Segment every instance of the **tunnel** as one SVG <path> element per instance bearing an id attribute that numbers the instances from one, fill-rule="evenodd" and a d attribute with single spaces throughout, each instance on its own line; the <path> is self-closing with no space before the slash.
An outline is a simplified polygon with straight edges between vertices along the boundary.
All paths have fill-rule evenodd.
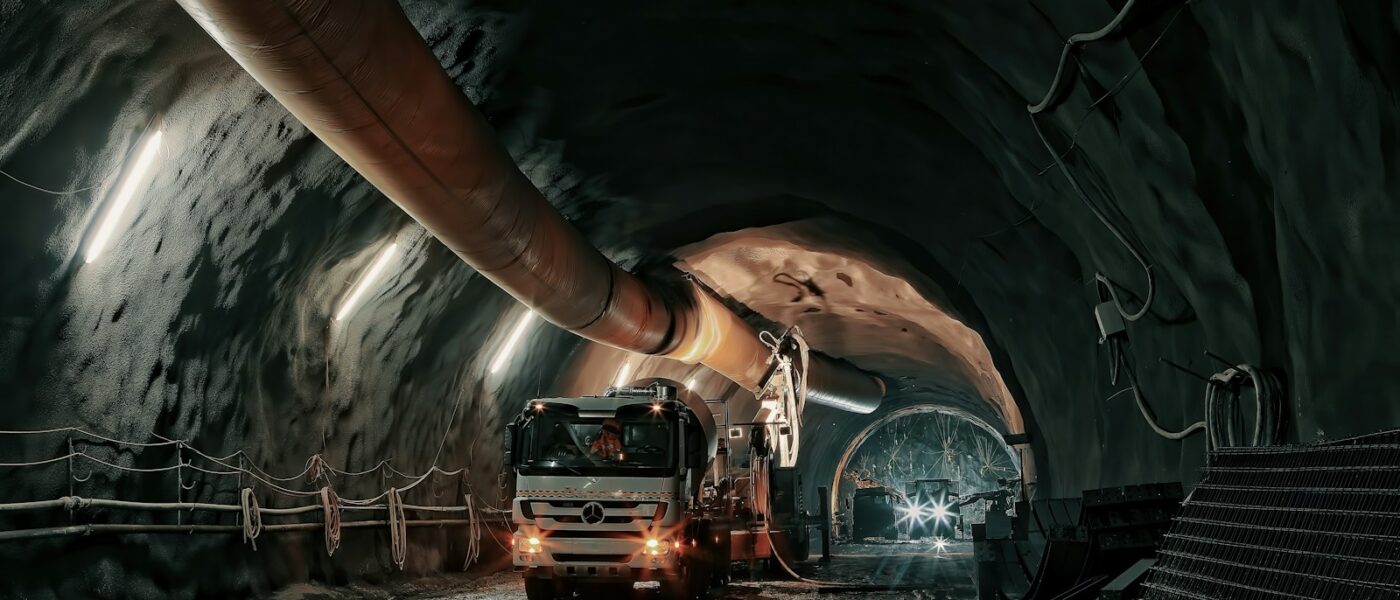
<path id="1" fill-rule="evenodd" d="M 1400 597 L 1400 376 L 1393 345 L 1400 328 L 1400 145 L 1400 6 L 1389 2 L 1150 0 L 814 3 L 431 0 L 12 0 L 0 11 L 0 507 L 0 598 L 597 598 L 1300 599 Z M 560 438 L 575 454 L 547 456 Z"/>

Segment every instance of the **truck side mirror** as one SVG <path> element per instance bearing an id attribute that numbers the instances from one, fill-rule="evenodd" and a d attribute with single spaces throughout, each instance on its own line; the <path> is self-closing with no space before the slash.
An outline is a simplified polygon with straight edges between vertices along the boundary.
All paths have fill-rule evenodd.
<path id="1" fill-rule="evenodd" d="M 515 452 L 519 425 L 513 422 L 507 425 L 503 442 L 502 465 L 502 473 L 509 471 L 515 466 Z"/>

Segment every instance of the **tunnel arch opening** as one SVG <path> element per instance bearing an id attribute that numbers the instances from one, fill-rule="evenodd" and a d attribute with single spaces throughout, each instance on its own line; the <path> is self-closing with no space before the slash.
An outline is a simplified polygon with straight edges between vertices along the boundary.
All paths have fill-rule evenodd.
<path id="1" fill-rule="evenodd" d="M 996 489 L 998 479 L 1019 478 L 1023 476 L 1023 465 L 1033 464 L 1033 460 L 1005 443 L 1001 431 L 977 416 L 960 408 L 940 404 L 928 403 L 902 407 L 866 424 L 845 446 L 830 478 L 829 497 L 830 506 L 837 507 L 865 481 L 902 491 L 906 482 L 918 479 L 953 479 L 955 492 L 972 493 Z M 932 461 L 920 461 L 920 457 L 937 459 Z M 874 444 L 872 453 L 867 448 L 868 444 Z M 884 465 L 877 464 L 881 458 L 886 459 Z"/>

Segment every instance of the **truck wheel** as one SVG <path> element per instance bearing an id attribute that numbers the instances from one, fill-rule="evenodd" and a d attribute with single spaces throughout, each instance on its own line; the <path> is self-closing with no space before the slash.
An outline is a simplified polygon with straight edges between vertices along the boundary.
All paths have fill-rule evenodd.
<path id="1" fill-rule="evenodd" d="M 661 599 L 666 600 L 692 600 L 706 597 L 708 593 L 710 575 L 703 565 L 702 561 L 686 561 L 675 578 L 663 581 L 661 585 Z"/>
<path id="2" fill-rule="evenodd" d="M 549 579 L 535 578 L 524 578 L 526 596 L 528 600 L 556 600 L 556 591 L 555 582 Z"/>

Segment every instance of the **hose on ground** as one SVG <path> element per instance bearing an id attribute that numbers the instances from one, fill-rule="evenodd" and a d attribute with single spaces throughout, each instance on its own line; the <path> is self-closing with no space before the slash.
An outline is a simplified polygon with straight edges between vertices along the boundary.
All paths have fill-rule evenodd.
<path id="1" fill-rule="evenodd" d="M 240 496 L 240 506 L 241 510 L 244 542 L 250 543 L 256 552 L 256 541 L 257 537 L 262 533 L 263 525 L 257 500 L 253 490 L 249 488 L 242 488 Z"/>

